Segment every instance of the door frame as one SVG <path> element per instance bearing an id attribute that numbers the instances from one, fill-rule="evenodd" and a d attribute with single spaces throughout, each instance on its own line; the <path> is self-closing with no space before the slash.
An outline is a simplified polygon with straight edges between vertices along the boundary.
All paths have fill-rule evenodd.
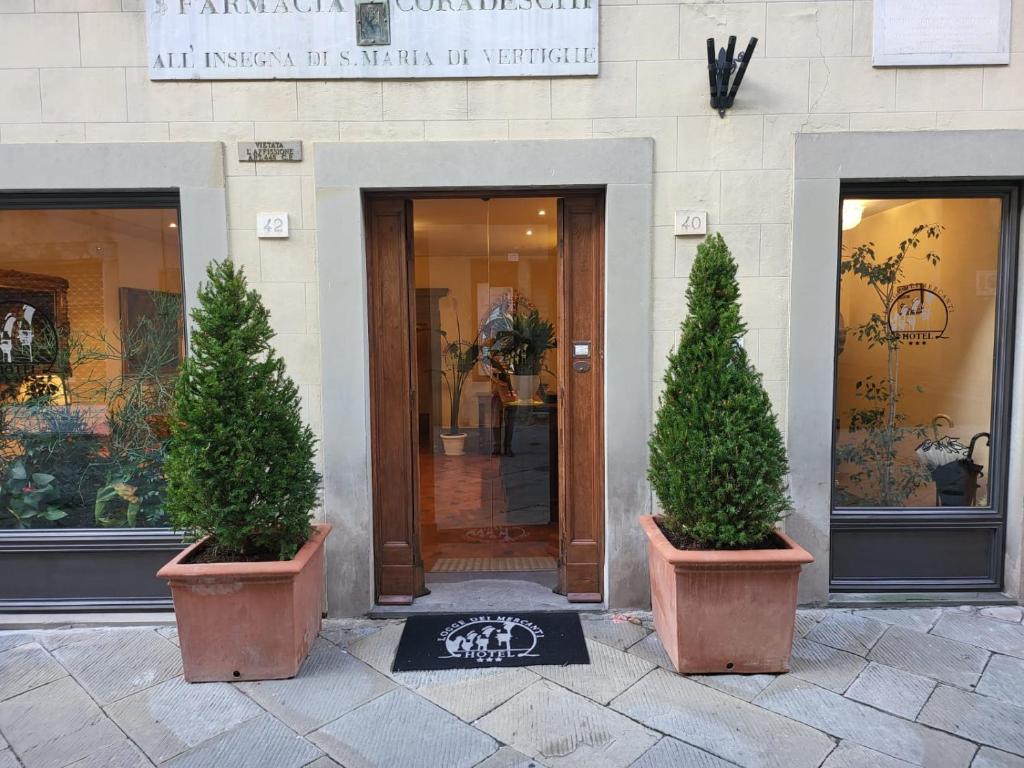
<path id="1" fill-rule="evenodd" d="M 652 262 L 654 145 L 651 138 L 582 139 L 424 142 L 317 142 L 312 185 L 316 204 L 321 366 L 316 379 L 307 382 L 322 399 L 323 504 L 325 517 L 336 529 L 327 542 L 328 611 L 331 616 L 360 616 L 374 606 L 371 460 L 367 331 L 366 249 L 363 206 L 363 193 L 406 190 L 602 188 L 605 192 L 605 305 L 605 434 L 615 437 L 605 445 L 605 603 L 613 608 L 643 605 L 649 601 L 645 540 L 636 519 L 651 509 L 650 489 L 645 480 L 648 438 L 653 416 L 652 339 L 668 337 L 675 328 L 676 318 L 657 327 L 666 332 L 654 337 Z M 672 213 L 663 207 L 658 223 L 670 229 Z"/>
<path id="2" fill-rule="evenodd" d="M 150 143 L 117 142 L 85 144 L 0 144 L 0 194 L 5 208 L 74 207 L 108 207 L 162 207 L 171 200 L 178 211 L 185 316 L 195 306 L 197 293 L 209 262 L 228 253 L 227 208 L 222 144 L 218 142 Z M 183 546 L 180 535 L 168 529 L 67 529 L 63 530 L 11 530 L 0 532 L 0 581 L 12 588 L 0 594 L 0 612 L 63 612 L 127 610 L 170 610 L 173 604 L 166 583 L 155 578 L 155 571 Z M 27 582 L 38 586 L 32 594 L 16 593 L 16 586 Z M 61 593 L 54 584 L 75 583 L 75 594 Z M 104 583 L 96 578 L 97 573 L 110 573 L 112 581 Z"/>
<path id="3" fill-rule="evenodd" d="M 835 308 L 838 265 L 836 250 L 841 205 L 840 192 L 843 184 L 896 182 L 941 183 L 964 181 L 1020 184 L 1024 179 L 1024 130 L 938 131 L 899 132 L 797 133 L 795 142 L 793 228 L 790 327 L 790 364 L 787 427 L 791 468 L 790 487 L 795 509 L 786 522 L 786 530 L 815 556 L 815 564 L 805 567 L 800 583 L 799 600 L 805 604 L 874 599 L 869 596 L 830 595 L 831 551 L 831 478 L 836 318 Z M 1017 408 L 1008 427 L 1009 459 L 1003 590 L 1012 598 L 1024 594 L 1024 436 L 1024 414 Z M 1014 357 L 1024 360 L 1024 315 L 1018 310 L 1014 318 Z M 1012 399 L 1024 402 L 1024 365 L 1013 368 Z M 1018 260 L 1024 247 L 1019 233 L 1015 242 L 1008 245 Z M 1024 271 L 1018 270 L 1016 281 L 1017 294 L 1024 292 Z"/>
<path id="4" fill-rule="evenodd" d="M 897 509 L 842 507 L 836 505 L 834 473 L 830 478 L 832 550 L 830 585 L 832 592 L 894 591 L 1001 591 L 1003 579 L 1009 480 L 1008 476 L 1014 352 L 1012 333 L 1016 314 L 1017 248 L 1019 233 L 1019 185 L 1014 183 L 970 182 L 918 183 L 899 181 L 888 183 L 851 183 L 841 185 L 840 203 L 849 198 L 895 198 L 932 199 L 997 198 L 1001 203 L 993 366 L 992 370 L 990 466 L 986 468 L 990 499 L 987 507 L 909 507 Z M 921 534 L 944 538 L 949 548 L 973 536 L 979 546 L 988 546 L 988 578 L 966 578 L 940 577 L 905 579 L 872 574 L 869 567 L 852 576 L 837 573 L 837 562 L 849 562 L 873 535 L 900 542 L 901 557 L 912 558 Z M 833 424 L 839 416 L 837 390 L 833 385 Z M 836 281 L 836 313 L 839 306 L 841 280 Z M 839 344 L 835 344 L 834 369 L 838 373 Z M 941 238 L 935 247 L 941 254 Z M 842 230 L 837 234 L 841 249 Z M 834 456 L 836 435 L 831 443 Z"/>
<path id="5" fill-rule="evenodd" d="M 478 189 L 440 190 L 436 189 L 368 192 L 362 196 L 366 237 L 374 567 L 374 599 L 379 605 L 407 605 L 427 593 L 420 540 L 419 480 L 416 372 L 413 206 L 415 199 L 502 197 L 507 198 L 542 197 L 555 201 L 558 212 L 558 327 L 562 338 L 557 352 L 560 370 L 558 424 L 559 591 L 572 602 L 597 603 L 603 600 L 604 536 L 604 252 L 604 190 L 597 188 Z M 573 375 L 573 340 L 585 340 L 592 344 L 587 372 Z M 402 297 L 383 290 L 389 277 Z M 578 395 L 586 409 L 567 407 Z M 578 295 L 587 298 L 579 305 L 571 300 Z M 401 365 L 392 359 L 405 351 Z"/>

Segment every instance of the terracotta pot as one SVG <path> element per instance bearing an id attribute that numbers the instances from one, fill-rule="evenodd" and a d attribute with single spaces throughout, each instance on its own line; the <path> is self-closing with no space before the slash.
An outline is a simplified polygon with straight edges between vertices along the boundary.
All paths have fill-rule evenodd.
<path id="1" fill-rule="evenodd" d="M 159 571 L 156 576 L 169 582 L 172 593 L 186 680 L 190 682 L 231 681 L 289 678 L 296 674 L 320 630 L 324 587 L 324 542 L 331 529 L 330 524 L 317 524 L 311 537 L 291 561 L 186 564 L 182 562 L 202 544 L 202 540 L 185 549 Z"/>
<path id="2" fill-rule="evenodd" d="M 789 661 L 794 631 L 798 581 L 802 565 L 813 562 L 813 557 L 783 533 L 776 533 L 785 548 L 772 549 L 716 551 L 706 550 L 679 550 L 669 543 L 652 516 L 643 516 L 640 521 L 647 536 L 653 612 L 656 632 L 679 673 L 781 673 L 789 671 Z"/>

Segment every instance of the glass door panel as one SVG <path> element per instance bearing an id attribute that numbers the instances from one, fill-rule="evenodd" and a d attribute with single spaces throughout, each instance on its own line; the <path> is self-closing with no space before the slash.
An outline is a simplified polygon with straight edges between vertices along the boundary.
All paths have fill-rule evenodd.
<path id="1" fill-rule="evenodd" d="M 557 358 L 559 303 L 556 199 L 550 198 L 500 198 L 416 199 L 413 204 L 416 334 L 416 381 L 419 440 L 419 481 L 422 557 L 428 574 L 526 572 L 554 573 L 558 555 L 558 381 Z"/>

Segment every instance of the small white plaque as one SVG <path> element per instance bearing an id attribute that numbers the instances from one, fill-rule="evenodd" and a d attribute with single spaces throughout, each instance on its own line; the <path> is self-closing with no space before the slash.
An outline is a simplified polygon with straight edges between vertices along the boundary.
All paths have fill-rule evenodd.
<path id="1" fill-rule="evenodd" d="M 874 0 L 873 39 L 873 66 L 929 66 L 1009 64 L 1011 0 Z"/>
<path id="2" fill-rule="evenodd" d="M 257 216 L 257 232 L 258 238 L 285 238 L 289 237 L 289 218 L 288 213 L 282 212 L 275 213 L 259 213 Z"/>
<path id="3" fill-rule="evenodd" d="M 573 357 L 590 357 L 590 344 L 585 342 L 573 342 Z"/>
<path id="4" fill-rule="evenodd" d="M 676 236 L 707 235 L 707 212 L 703 210 L 677 210 L 675 213 L 675 223 L 674 232 Z"/>

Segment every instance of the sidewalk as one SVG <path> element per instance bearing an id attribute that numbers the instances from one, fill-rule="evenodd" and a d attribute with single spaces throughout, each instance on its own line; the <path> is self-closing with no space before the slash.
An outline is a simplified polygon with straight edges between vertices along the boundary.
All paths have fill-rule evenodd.
<path id="1" fill-rule="evenodd" d="M 129 768 L 158 765 L 180 768 L 367 768 L 516 768 L 530 766 L 712 768 L 771 766 L 781 768 L 899 768 L 916 765 L 956 768 L 1024 768 L 1024 626 L 1020 607 L 879 610 L 804 610 L 799 613 L 791 674 L 780 676 L 677 676 L 669 666 L 646 613 L 630 614 L 640 625 L 609 614 L 581 616 L 592 662 L 589 666 L 514 668 L 435 672 L 389 673 L 393 652 L 402 629 L 401 620 L 329 620 L 298 678 L 259 683 L 189 685 L 183 682 L 174 628 L 30 630 L 0 633 L 0 768 Z"/>

